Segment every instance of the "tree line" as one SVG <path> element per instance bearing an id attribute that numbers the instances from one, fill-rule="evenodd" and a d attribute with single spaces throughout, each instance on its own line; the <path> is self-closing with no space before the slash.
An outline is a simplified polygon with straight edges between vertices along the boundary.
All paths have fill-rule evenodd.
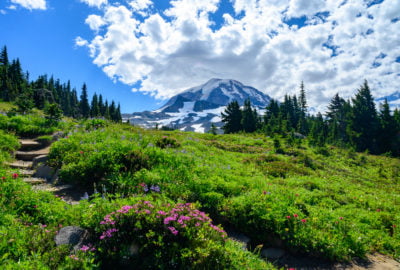
<path id="1" fill-rule="evenodd" d="M 91 118 L 102 117 L 117 122 L 122 121 L 120 109 L 120 104 L 117 105 L 112 99 L 111 104 L 100 95 L 94 94 L 90 104 L 87 91 L 87 87 L 84 82 L 79 97 L 76 88 L 71 87 L 70 81 L 63 83 L 58 79 L 44 75 L 39 76 L 36 80 L 30 82 L 29 72 L 23 72 L 19 58 L 10 61 L 8 57 L 7 47 L 5 45 L 0 52 L 0 99 L 9 102 L 13 102 L 17 105 L 19 113 L 27 113 L 34 108 L 43 109 L 48 109 L 49 104 L 51 109 L 59 110 L 66 116 L 76 118 Z"/>
<path id="2" fill-rule="evenodd" d="M 381 154 L 386 153 L 396 156 L 400 156 L 400 112 L 398 107 L 392 112 L 386 99 L 377 109 L 367 81 L 364 81 L 354 96 L 347 101 L 337 94 L 332 98 L 324 115 L 320 113 L 313 115 L 309 114 L 304 86 L 301 82 L 299 96 L 285 95 L 283 102 L 272 99 L 266 108 L 264 115 L 259 115 L 247 99 L 242 109 L 237 101 L 230 102 L 225 110 L 221 115 L 224 124 L 223 129 L 225 133 L 250 132 L 262 132 L 270 136 L 280 135 L 292 141 L 306 136 L 311 145 L 318 146 L 330 144 L 342 147 L 350 147 L 360 152 L 367 151 L 373 154 Z"/>

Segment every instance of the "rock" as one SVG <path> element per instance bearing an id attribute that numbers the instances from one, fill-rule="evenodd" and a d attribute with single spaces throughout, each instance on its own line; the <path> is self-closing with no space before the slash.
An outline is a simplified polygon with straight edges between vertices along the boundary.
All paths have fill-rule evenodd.
<path id="1" fill-rule="evenodd" d="M 33 158 L 32 162 L 33 160 L 33 167 L 36 167 L 39 163 L 43 163 L 47 162 L 48 158 L 48 155 L 41 155 L 39 156 L 38 156 L 34 158 Z"/>
<path id="2" fill-rule="evenodd" d="M 39 165 L 41 166 L 37 167 L 35 174 L 34 172 L 34 177 L 44 178 L 45 179 L 49 181 L 50 180 L 51 180 L 54 174 L 54 169 L 52 167 L 45 165 Z"/>
<path id="3" fill-rule="evenodd" d="M 228 228 L 227 232 L 229 237 L 234 240 L 241 243 L 243 247 L 244 250 L 246 250 L 251 240 L 249 237 L 242 233 L 239 233 L 233 230 L 229 230 Z"/>
<path id="4" fill-rule="evenodd" d="M 61 131 L 59 131 L 57 132 L 52 135 L 53 142 L 58 140 L 63 137 L 64 137 L 64 133 Z"/>
<path id="5" fill-rule="evenodd" d="M 135 256 L 139 254 L 139 247 L 136 243 L 132 243 L 129 248 L 129 255 L 131 256 Z"/>
<path id="6" fill-rule="evenodd" d="M 79 249 L 85 244 L 87 244 L 87 242 L 89 235 L 88 231 L 79 227 L 75 226 L 68 226 L 59 230 L 58 234 L 56 235 L 55 240 L 57 246 L 64 245 L 70 245 L 74 251 Z"/>
<path id="7" fill-rule="evenodd" d="M 283 249 L 275 248 L 265 248 L 261 250 L 261 256 L 271 260 L 276 260 L 284 256 L 285 255 L 285 251 Z"/>

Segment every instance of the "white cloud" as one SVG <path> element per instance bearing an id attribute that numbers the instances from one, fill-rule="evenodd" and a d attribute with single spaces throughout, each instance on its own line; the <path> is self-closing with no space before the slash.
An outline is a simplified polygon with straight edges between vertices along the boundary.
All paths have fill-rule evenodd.
<path id="1" fill-rule="evenodd" d="M 99 8 L 103 5 L 105 5 L 109 2 L 106 0 L 81 0 L 79 1 L 83 2 L 92 7 L 96 7 Z"/>
<path id="2" fill-rule="evenodd" d="M 146 9 L 153 5 L 153 2 L 150 0 L 133 0 L 135 1 L 130 1 L 129 4 L 135 11 L 145 10 Z"/>
<path id="3" fill-rule="evenodd" d="M 100 28 L 106 24 L 102 17 L 97 15 L 92 15 L 94 14 L 90 15 L 89 15 L 85 21 L 85 23 L 89 25 L 90 29 L 96 31 L 96 32 L 100 30 Z"/>
<path id="4" fill-rule="evenodd" d="M 80 38 L 76 40 L 76 45 L 89 47 L 94 62 L 111 78 L 133 86 L 140 81 L 140 86 L 133 90 L 153 95 L 159 98 L 168 98 L 187 88 L 203 83 L 212 77 L 233 78 L 255 87 L 276 98 L 282 98 L 285 93 L 293 94 L 298 92 L 300 82 L 304 80 L 310 105 L 322 108 L 337 91 L 345 98 L 351 97 L 364 79 L 368 80 L 375 96 L 382 96 L 399 89 L 400 64 L 394 61 L 400 54 L 400 21 L 395 20 L 400 12 L 400 0 L 390 0 L 368 7 L 363 0 L 342 1 L 330 0 L 323 1 L 311 0 L 231 0 L 235 14 L 223 14 L 221 20 L 222 25 L 217 25 L 210 18 L 219 8 L 220 0 L 170 0 L 171 7 L 161 14 L 151 0 L 135 0 L 128 3 L 102 6 L 103 15 L 90 15 L 85 22 L 97 35 L 90 41 Z M 307 15 L 307 25 L 290 26 L 285 23 L 288 18 L 296 18 Z M 146 16 L 138 19 L 137 14 L 146 9 Z M 325 17 L 315 17 L 323 11 Z"/>
<path id="5" fill-rule="evenodd" d="M 35 9 L 46 10 L 46 1 L 44 0 L 11 0 L 11 3 L 17 4 L 27 9 L 31 10 Z"/>

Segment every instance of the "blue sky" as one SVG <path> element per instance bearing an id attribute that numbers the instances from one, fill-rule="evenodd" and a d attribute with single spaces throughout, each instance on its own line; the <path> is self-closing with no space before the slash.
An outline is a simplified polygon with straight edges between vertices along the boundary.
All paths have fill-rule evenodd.
<path id="1" fill-rule="evenodd" d="M 400 89 L 400 0 L 371 1 L 365 0 L 342 1 L 332 0 L 166 0 L 159 1 L 141 0 L 4 0 L 0 4 L 0 46 L 7 45 L 10 58 L 19 57 L 25 70 L 29 70 L 32 78 L 45 73 L 65 81 L 69 79 L 78 90 L 85 81 L 88 86 L 89 94 L 100 93 L 108 99 L 120 102 L 123 112 L 130 112 L 157 109 L 168 98 L 190 87 L 201 84 L 214 77 L 235 79 L 255 87 L 273 97 L 280 99 L 287 93 L 292 94 L 297 93 L 301 80 L 305 83 L 310 105 L 322 111 L 333 95 L 338 92 L 344 97 L 351 97 L 364 79 L 368 80 L 376 97 L 388 95 Z"/>

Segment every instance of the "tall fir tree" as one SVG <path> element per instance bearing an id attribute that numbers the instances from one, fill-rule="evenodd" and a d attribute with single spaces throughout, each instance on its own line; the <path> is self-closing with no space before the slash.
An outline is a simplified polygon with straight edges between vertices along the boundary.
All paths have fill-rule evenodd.
<path id="1" fill-rule="evenodd" d="M 252 108 L 250 99 L 246 99 L 244 102 L 244 106 L 242 112 L 242 117 L 241 124 L 245 132 L 250 133 L 254 132 L 257 128 L 258 116 L 254 114 L 253 108 Z"/>
<path id="2" fill-rule="evenodd" d="M 222 128 L 226 134 L 231 133 L 236 133 L 243 130 L 242 123 L 242 112 L 240 108 L 239 103 L 235 100 L 231 102 L 230 102 L 224 112 L 221 113 L 222 121 L 225 124 Z"/>
<path id="3" fill-rule="evenodd" d="M 377 134 L 378 122 L 377 113 L 374 101 L 367 81 L 365 80 L 363 84 L 358 91 L 355 96 L 352 100 L 352 105 L 349 122 L 347 129 L 350 138 L 357 151 L 363 151 L 368 150 L 373 153 L 377 153 L 376 134 Z"/>
<path id="4" fill-rule="evenodd" d="M 82 117 L 84 118 L 88 118 L 90 115 L 90 108 L 88 100 L 87 87 L 85 83 L 84 83 L 82 87 L 82 89 L 80 99 L 80 112 Z"/>
<path id="5" fill-rule="evenodd" d="M 389 105 L 386 98 L 381 107 L 379 114 L 379 121 L 380 125 L 379 128 L 378 139 L 379 149 L 380 153 L 384 153 L 396 151 L 398 149 L 394 149 L 395 146 L 397 146 L 396 140 L 397 135 L 397 131 L 396 124 L 394 118 L 391 114 Z"/>
<path id="6" fill-rule="evenodd" d="M 98 97 L 96 93 L 95 93 L 92 98 L 90 112 L 90 116 L 94 118 L 95 117 L 101 116 L 100 115 L 100 110 L 98 101 Z"/>
<path id="7" fill-rule="evenodd" d="M 346 117 L 349 112 L 349 107 L 344 99 L 340 97 L 338 92 L 331 100 L 328 106 L 328 109 L 325 115 L 327 119 L 328 127 L 328 138 L 329 142 L 333 143 L 342 144 L 348 142 L 346 133 L 347 121 Z"/>

